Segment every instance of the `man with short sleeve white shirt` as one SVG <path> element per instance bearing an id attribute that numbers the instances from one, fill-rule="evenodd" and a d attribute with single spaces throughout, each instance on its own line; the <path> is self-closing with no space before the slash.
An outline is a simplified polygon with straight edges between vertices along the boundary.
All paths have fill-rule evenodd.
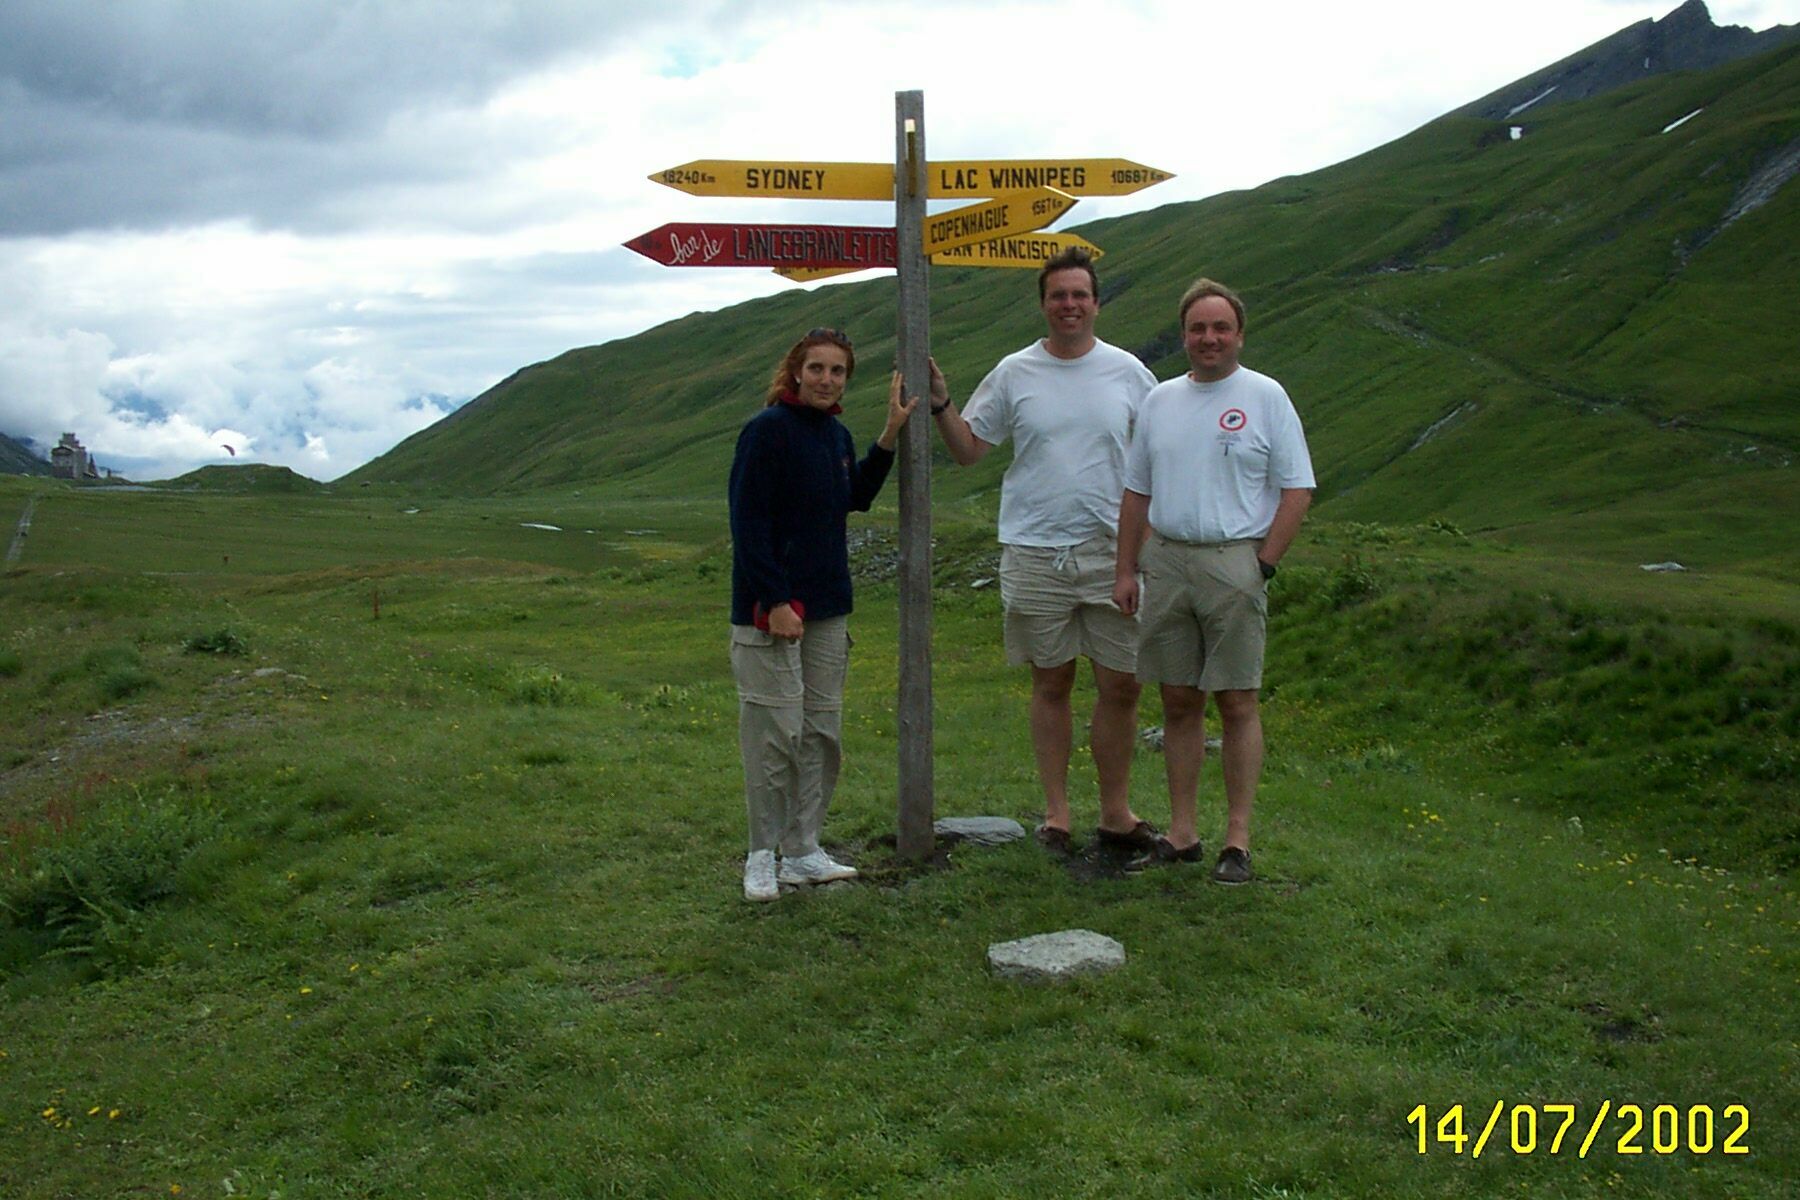
<path id="1" fill-rule="evenodd" d="M 1249 826 L 1264 753 L 1259 707 L 1266 628 L 1266 586 L 1304 519 L 1315 482 L 1301 421 L 1281 384 L 1239 363 L 1244 337 L 1244 309 L 1236 294 L 1205 278 L 1188 289 L 1178 311 L 1190 373 L 1160 385 L 1146 398 L 1127 460 L 1114 588 L 1115 603 L 1141 619 L 1137 677 L 1159 683 L 1165 711 L 1164 749 L 1171 804 L 1170 832 L 1127 869 L 1202 861 L 1197 824 L 1197 787 L 1204 751 L 1204 713 L 1209 693 L 1219 708 L 1227 816 L 1226 838 L 1211 878 L 1225 884 L 1250 881 Z"/>
<path id="2" fill-rule="evenodd" d="M 1071 850 L 1067 777 L 1072 744 L 1071 694 L 1079 656 L 1090 659 L 1097 691 L 1089 738 L 1099 780 L 1100 819 L 1096 834 L 1103 845 L 1145 853 L 1155 844 L 1156 830 L 1130 810 L 1129 769 L 1137 729 L 1136 621 L 1114 605 L 1111 594 L 1125 459 L 1140 404 L 1156 380 L 1135 356 L 1095 338 L 1099 286 L 1090 255 L 1077 248 L 1048 260 L 1038 280 L 1048 336 L 1001 360 L 974 391 L 963 414 L 950 402 L 946 380 L 932 363 L 931 411 L 950 456 L 960 466 L 977 462 L 996 445 L 1011 439 L 1015 455 L 1003 479 L 998 525 L 1005 645 L 1009 662 L 1031 668 L 1030 733 L 1046 810 L 1036 835 L 1047 847 Z"/>

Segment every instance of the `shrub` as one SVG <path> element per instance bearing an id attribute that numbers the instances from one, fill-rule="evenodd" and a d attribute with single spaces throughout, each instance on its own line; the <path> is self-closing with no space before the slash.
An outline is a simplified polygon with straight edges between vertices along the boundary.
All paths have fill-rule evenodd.
<path id="1" fill-rule="evenodd" d="M 17 677 L 23 671 L 23 661 L 21 657 L 16 651 L 5 649 L 0 649 L 0 678 Z"/>
<path id="2" fill-rule="evenodd" d="M 559 673 L 546 666 L 538 666 L 526 670 L 514 676 L 509 685 L 508 698 L 511 703 L 527 705 L 558 706 L 576 704 L 579 698 L 577 689 Z"/>
<path id="3" fill-rule="evenodd" d="M 1364 544 L 1384 546 L 1392 545 L 1397 539 L 1396 532 L 1378 523 L 1348 522 L 1342 528 L 1353 544 Z"/>
<path id="4" fill-rule="evenodd" d="M 95 647 L 81 659 L 81 669 L 94 680 L 101 703 L 115 703 L 156 685 L 156 679 L 145 666 L 137 650 L 128 644 Z"/>
<path id="5" fill-rule="evenodd" d="M 115 669 L 142 665 L 141 657 L 135 648 L 125 643 L 96 647 L 86 652 L 80 661 L 82 671 L 96 677 Z"/>
<path id="6" fill-rule="evenodd" d="M 221 825 L 218 815 L 207 805 L 169 790 L 149 796 L 134 787 L 129 797 L 115 797 L 97 806 L 87 818 L 54 821 L 41 841 L 27 846 L 25 831 L 9 831 L 8 838 L 20 852 L 0 866 L 0 918 L 22 930 L 47 938 L 61 954 L 116 956 L 141 928 L 141 912 L 176 892 L 179 869 L 196 848 L 215 837 Z"/>
<path id="7" fill-rule="evenodd" d="M 242 656 L 248 653 L 247 644 L 228 626 L 209 632 L 197 633 L 188 637 L 183 645 L 188 653 L 206 653 Z"/>
<path id="8" fill-rule="evenodd" d="M 1342 565 L 1333 571 L 1324 593 L 1332 607 L 1340 610 L 1365 601 L 1379 593 L 1380 585 L 1372 572 L 1354 555 L 1347 555 Z"/>
<path id="9" fill-rule="evenodd" d="M 118 668 L 105 673 L 98 679 L 98 691 L 103 702 L 116 703 L 157 685 L 157 680 L 146 670 L 139 666 Z"/>

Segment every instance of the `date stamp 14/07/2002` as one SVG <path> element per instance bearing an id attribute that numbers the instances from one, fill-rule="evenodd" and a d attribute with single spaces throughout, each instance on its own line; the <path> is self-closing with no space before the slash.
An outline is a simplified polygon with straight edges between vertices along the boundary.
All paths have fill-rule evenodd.
<path id="1" fill-rule="evenodd" d="M 1717 1109 L 1710 1105 L 1618 1104 L 1606 1100 L 1586 1120 L 1575 1103 L 1511 1104 L 1497 1100 L 1485 1115 L 1475 1108 L 1466 1113 L 1463 1104 L 1453 1104 L 1435 1113 L 1422 1103 L 1407 1114 L 1407 1124 L 1417 1130 L 1417 1151 L 1421 1156 L 1436 1151 L 1479 1158 L 1485 1151 L 1504 1148 L 1516 1155 L 1572 1153 L 1583 1160 L 1592 1152 L 1625 1155 L 1686 1153 L 1696 1155 L 1749 1155 L 1750 1112 L 1746 1105 L 1733 1103 Z"/>

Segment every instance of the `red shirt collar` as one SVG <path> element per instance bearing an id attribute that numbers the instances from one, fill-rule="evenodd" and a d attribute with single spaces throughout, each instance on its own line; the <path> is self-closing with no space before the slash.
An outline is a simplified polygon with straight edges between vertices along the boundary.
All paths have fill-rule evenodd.
<path id="1" fill-rule="evenodd" d="M 778 398 L 780 403 L 792 407 L 803 409 L 811 409 L 810 405 L 801 400 L 796 390 L 791 387 L 781 392 Z M 823 410 L 824 415 L 835 416 L 841 414 L 843 410 L 841 403 L 835 403 L 829 410 Z"/>

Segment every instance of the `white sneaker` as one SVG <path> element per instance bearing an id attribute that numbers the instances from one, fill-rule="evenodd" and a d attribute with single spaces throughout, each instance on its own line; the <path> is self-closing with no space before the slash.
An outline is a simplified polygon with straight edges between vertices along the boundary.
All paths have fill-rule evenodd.
<path id="1" fill-rule="evenodd" d="M 856 868 L 836 861 L 821 849 L 798 858 L 785 858 L 781 860 L 778 879 L 783 883 L 794 884 L 818 884 L 856 878 L 858 874 Z"/>
<path id="2" fill-rule="evenodd" d="M 777 884 L 775 854 L 771 849 L 749 852 L 745 861 L 743 887 L 745 900 L 753 902 L 773 901 L 779 899 L 779 888 Z"/>

